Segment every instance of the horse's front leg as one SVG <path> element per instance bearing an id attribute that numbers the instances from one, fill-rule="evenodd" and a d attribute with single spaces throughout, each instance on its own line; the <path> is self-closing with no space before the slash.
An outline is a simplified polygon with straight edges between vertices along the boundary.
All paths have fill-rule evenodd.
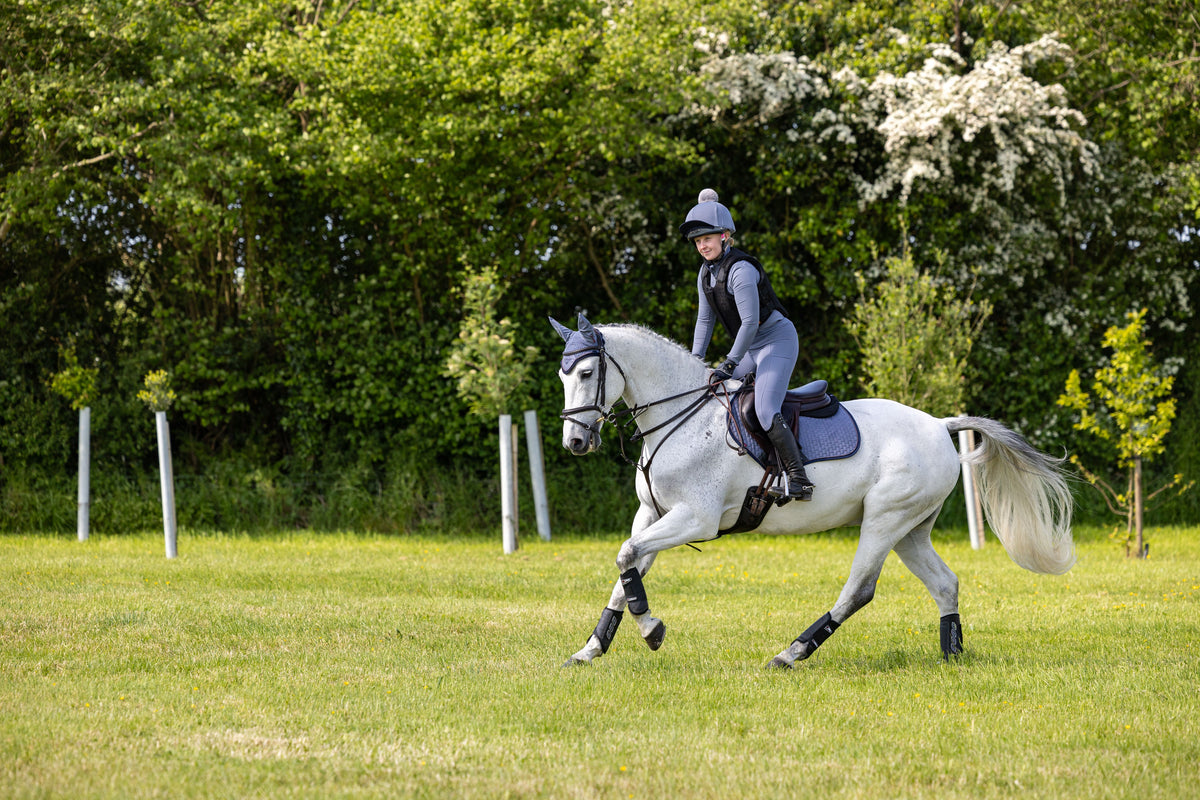
<path id="1" fill-rule="evenodd" d="M 608 604 L 602 612 L 599 622 L 584 647 L 571 656 L 563 665 L 564 667 L 587 664 L 606 653 L 610 646 L 622 620 L 627 601 L 622 581 L 618 579 L 615 583 Z M 652 564 L 656 554 L 650 554 L 639 565 L 639 573 L 644 576 Z M 660 635 L 657 644 L 648 642 L 656 650 L 663 640 Z"/>
<path id="2" fill-rule="evenodd" d="M 616 561 L 620 576 L 613 588 L 609 603 L 602 613 L 599 624 L 584 647 L 567 660 L 564 666 L 588 663 L 606 652 L 621 621 L 624 609 L 628 608 L 644 639 L 652 650 L 658 650 L 665 636 L 665 624 L 649 613 L 649 605 L 642 580 L 652 564 L 658 552 L 687 542 L 711 538 L 716 532 L 714 520 L 711 532 L 699 524 L 693 510 L 685 506 L 678 506 L 649 525 L 644 523 L 658 516 L 652 509 L 642 505 L 635 520 L 634 533 L 621 547 Z"/>
<path id="3" fill-rule="evenodd" d="M 652 651 L 660 648 L 665 636 L 665 623 L 650 614 L 649 603 L 642 578 L 646 570 L 639 568 L 646 558 L 652 559 L 657 553 L 692 541 L 707 540 L 716 535 L 719 515 L 699 515 L 689 504 L 682 504 L 674 507 L 656 522 L 628 539 L 621 547 L 616 562 L 620 575 L 619 582 L 629 610 L 633 616 L 641 634 Z"/>
<path id="4" fill-rule="evenodd" d="M 585 645 L 564 663 L 563 667 L 588 664 L 594 659 L 605 654 L 609 648 L 621 622 L 627 603 L 622 583 L 618 578 L 613 587 L 608 604 L 602 612 L 598 624 Z M 634 536 L 658 520 L 658 513 L 650 506 L 642 505 L 637 511 L 632 528 Z M 654 559 L 653 553 L 639 566 L 642 576 L 649 569 Z"/>
<path id="5" fill-rule="evenodd" d="M 622 579 L 618 578 L 613 587 L 609 602 L 601 614 L 599 622 L 584 647 L 571 656 L 563 665 L 564 667 L 587 664 L 606 653 L 610 646 L 624 615 L 624 610 L 628 604 Z M 648 636 L 642 626 L 646 624 L 645 619 L 650 615 L 644 614 L 640 619 L 635 613 L 634 618 L 647 642 L 652 650 L 657 650 L 665 635 L 665 626 L 658 620 L 659 631 L 656 637 Z M 657 554 L 650 554 L 639 563 L 638 571 L 641 576 L 646 575 Z M 655 633 L 651 624 L 650 633 Z"/>

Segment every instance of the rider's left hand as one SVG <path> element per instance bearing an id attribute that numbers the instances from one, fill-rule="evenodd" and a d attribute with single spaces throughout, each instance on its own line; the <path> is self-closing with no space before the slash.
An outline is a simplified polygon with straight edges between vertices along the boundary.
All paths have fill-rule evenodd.
<path id="1" fill-rule="evenodd" d="M 716 383 L 724 381 L 731 378 L 736 366 L 733 361 L 727 360 L 718 368 L 713 371 L 710 377 L 710 382 Z"/>

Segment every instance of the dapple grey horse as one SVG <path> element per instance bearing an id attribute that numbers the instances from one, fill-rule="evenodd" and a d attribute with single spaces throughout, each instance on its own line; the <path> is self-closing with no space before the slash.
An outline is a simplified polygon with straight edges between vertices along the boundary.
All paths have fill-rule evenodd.
<path id="1" fill-rule="evenodd" d="M 860 536 L 847 581 L 832 608 L 771 660 L 768 666 L 788 668 L 811 655 L 837 628 L 871 600 L 887 554 L 893 550 L 930 591 L 941 617 L 941 645 L 945 658 L 962 652 L 962 630 L 958 610 L 958 579 L 931 546 L 931 527 L 960 474 L 960 458 L 952 437 L 961 430 L 977 431 L 983 443 L 967 457 L 977 466 L 985 516 L 1011 558 L 1021 567 L 1040 573 L 1064 574 L 1076 560 L 1070 531 L 1072 499 L 1060 461 L 1038 451 L 1008 427 L 990 419 L 966 416 L 940 419 L 884 398 L 843 402 L 862 435 L 860 447 L 851 457 L 809 464 L 808 472 L 817 489 L 811 502 L 792 502 L 772 510 L 757 530 L 766 533 L 810 533 L 848 526 L 859 526 Z M 550 320 L 566 342 L 559 372 L 565 391 L 563 446 L 578 456 L 599 448 L 601 425 L 613 419 L 612 405 L 622 398 L 643 442 L 635 484 L 640 505 L 616 560 L 619 577 L 592 636 L 565 664 L 585 664 L 606 653 L 627 607 L 650 649 L 658 650 L 665 636 L 665 623 L 651 614 L 642 580 L 659 552 L 688 543 L 711 540 L 737 521 L 748 487 L 760 483 L 764 468 L 727 445 L 727 409 L 713 401 L 705 364 L 683 347 L 641 326 L 592 324 L 580 313 L 577 332 Z"/>

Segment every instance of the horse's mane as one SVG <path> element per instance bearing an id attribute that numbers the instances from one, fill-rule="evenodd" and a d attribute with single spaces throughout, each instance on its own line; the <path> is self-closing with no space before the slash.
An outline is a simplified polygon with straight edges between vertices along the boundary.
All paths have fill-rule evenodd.
<path id="1" fill-rule="evenodd" d="M 596 325 L 601 330 L 613 330 L 628 331 L 646 336 L 660 343 L 668 350 L 673 352 L 678 356 L 686 359 L 699 366 L 704 366 L 703 360 L 693 354 L 689 349 L 678 342 L 645 326 L 634 323 L 618 323 L 612 324 Z"/>

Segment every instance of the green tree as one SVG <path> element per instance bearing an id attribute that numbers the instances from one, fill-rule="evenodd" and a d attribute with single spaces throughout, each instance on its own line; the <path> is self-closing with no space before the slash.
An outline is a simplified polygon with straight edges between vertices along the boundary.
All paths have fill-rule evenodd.
<path id="1" fill-rule="evenodd" d="M 694 106 L 711 158 L 705 170 L 748 223 L 739 235 L 774 273 L 772 279 L 796 317 L 812 372 L 837 376 L 851 372 L 838 334 L 858 295 L 855 273 L 880 274 L 880 259 L 897 255 L 898 219 L 909 219 L 908 245 L 921 261 L 940 251 L 946 257 L 941 277 L 993 304 L 995 324 L 981 330 L 972 354 L 968 400 L 973 411 L 1010 418 L 1047 447 L 1066 446 L 1071 433 L 1046 415 L 1073 363 L 1096 356 L 1099 337 L 1135 296 L 1164 335 L 1176 335 L 1197 304 L 1199 241 L 1187 227 L 1187 189 L 1166 163 L 1131 149 L 1118 123 L 1081 113 L 1083 94 L 1075 68 L 1085 56 L 1042 15 L 1034 25 L 1021 4 L 956 3 L 930 8 L 927 3 L 792 4 L 771 17 L 771 32 L 757 48 L 733 46 L 736 36 L 711 35 L 711 58 L 700 67 L 709 95 Z M 1028 369 L 1030 351 L 1037 353 L 1037 369 Z M 1100 78 L 1089 61 L 1088 80 Z"/>
<path id="2" fill-rule="evenodd" d="M 1176 1 L 1145 11 L 1111 0 L 1094 3 L 852 1 L 843 3 L 649 0 L 632 3 L 526 0 L 267 0 L 251 3 L 156 0 L 32 0 L 0 4 L 0 342 L 0 460 L 53 471 L 66 464 L 73 432 L 55 414 L 45 376 L 61 366 L 55 346 L 71 334 L 102 368 L 96 380 L 105 397 L 95 457 L 117 470 L 137 470 L 139 366 L 151 362 L 170 370 L 180 396 L 172 424 L 185 471 L 237 458 L 300 473 L 332 473 L 352 458 L 370 471 L 419 453 L 449 466 L 471 450 L 481 424 L 450 382 L 436 378 L 459 329 L 465 263 L 495 267 L 518 351 L 536 342 L 547 314 L 583 306 L 596 319 L 627 317 L 686 340 L 694 312 L 694 255 L 679 240 L 675 226 L 701 186 L 714 185 L 736 210 L 741 240 L 763 261 L 801 331 L 805 371 L 847 380 L 859 369 L 843 323 L 860 296 L 856 273 L 879 279 L 904 236 L 918 264 L 946 257 L 937 279 L 993 304 L 995 311 L 972 349 L 968 402 L 973 412 L 1004 415 L 1052 447 L 1070 435 L 1069 425 L 1045 412 L 1072 366 L 1099 356 L 1099 337 L 1136 298 L 1165 353 L 1191 356 L 1199 254 L 1185 172 L 1195 146 L 1187 5 Z M 535 404 L 558 394 L 553 370 L 545 366 L 526 381 Z"/>
<path id="3" fill-rule="evenodd" d="M 953 286 L 937 282 L 934 276 L 917 268 L 909 250 L 905 249 L 902 256 L 885 259 L 886 275 L 868 298 L 866 277 L 859 273 L 859 287 L 863 296 L 846 324 L 862 352 L 863 389 L 871 396 L 885 397 L 922 409 L 935 416 L 943 417 L 962 413 L 965 393 L 965 370 L 974 340 L 990 313 L 990 305 L 986 302 L 974 304 L 969 297 L 959 299 Z"/>
<path id="4" fill-rule="evenodd" d="M 1167 489 L 1183 486 L 1182 491 L 1192 484 L 1183 485 L 1183 475 L 1176 475 L 1173 480 L 1148 495 L 1143 489 L 1143 463 L 1165 451 L 1167 437 L 1176 414 L 1176 403 L 1171 394 L 1175 377 L 1163 374 L 1150 353 L 1150 343 L 1145 336 L 1145 310 L 1127 314 L 1128 326 L 1110 328 L 1104 335 L 1104 346 L 1112 351 L 1107 364 L 1096 371 L 1091 387 L 1094 396 L 1083 389 L 1079 371 L 1072 370 L 1058 403 L 1078 413 L 1081 417 L 1074 425 L 1075 429 L 1090 433 L 1112 444 L 1115 448 L 1118 467 L 1128 471 L 1125 491 L 1116 491 L 1112 485 L 1084 467 L 1076 456 L 1071 459 L 1089 482 L 1100 490 L 1113 511 L 1126 517 L 1126 528 L 1121 541 L 1128 553 L 1132 541 L 1134 555 L 1145 557 L 1148 547 L 1144 542 L 1143 523 L 1146 502 Z"/>
<path id="5" fill-rule="evenodd" d="M 1021 5 L 997 23 L 1000 31 L 1026 26 L 1058 31 L 1077 54 L 1071 76 L 1064 82 L 1075 106 L 1088 115 L 1096 140 L 1121 142 L 1122 149 L 1183 190 L 1183 196 L 1193 219 L 1200 218 L 1200 115 L 1195 114 L 1200 101 L 1200 6 L 1193 0 L 1164 0 L 1150 4 L 1133 4 L 1116 0 L 1036 0 Z"/>

